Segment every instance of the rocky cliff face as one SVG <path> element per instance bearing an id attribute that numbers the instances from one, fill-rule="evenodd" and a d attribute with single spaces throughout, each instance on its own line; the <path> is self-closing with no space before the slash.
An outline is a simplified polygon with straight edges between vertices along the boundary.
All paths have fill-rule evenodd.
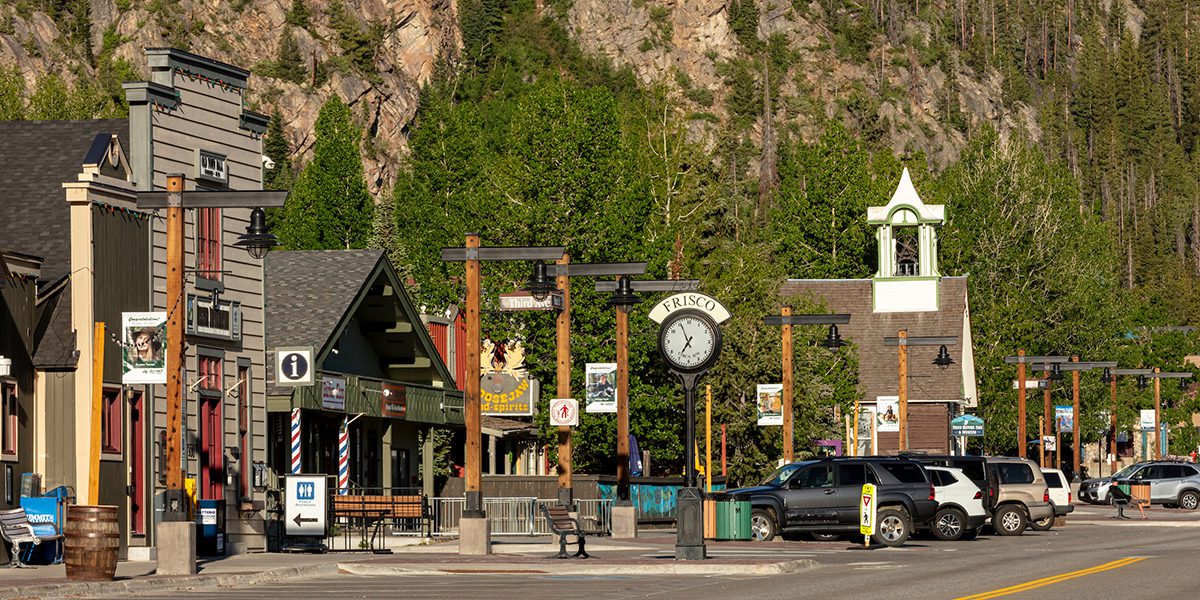
<path id="1" fill-rule="evenodd" d="M 171 45 L 251 69 L 275 59 L 284 30 L 289 28 L 297 40 L 308 80 L 299 84 L 261 76 L 252 77 L 248 101 L 258 110 L 275 113 L 283 122 L 298 155 L 309 153 L 317 110 L 331 94 L 340 94 L 351 106 L 370 137 L 364 148 L 365 169 L 373 192 L 389 188 L 405 150 L 405 132 L 414 115 L 420 86 L 430 78 L 439 56 L 455 56 L 461 47 L 455 0 L 345 0 L 346 9 L 364 29 L 376 25 L 382 33 L 370 75 L 330 59 L 343 54 L 327 0 L 307 0 L 311 24 L 302 28 L 287 23 L 292 0 L 235 0 L 228 2 L 189 0 L 90 0 L 92 49 L 98 53 L 108 39 L 115 57 L 128 59 L 145 72 L 144 47 Z M 898 152 L 924 150 L 937 164 L 949 162 L 966 143 L 963 132 L 944 117 L 953 104 L 969 123 L 991 123 L 1005 136 L 1022 133 L 1038 139 L 1036 113 L 1026 105 L 1006 106 L 1001 100 L 1001 76 L 993 71 L 980 73 L 954 66 L 954 88 L 947 90 L 946 60 L 923 66 L 913 50 L 900 43 L 872 53 L 867 61 L 843 60 L 833 49 L 821 2 L 803 6 L 781 0 L 757 0 L 759 39 L 782 33 L 796 55 L 773 104 L 776 123 L 792 127 L 811 140 L 822 118 L 839 118 L 871 129 Z M 730 26 L 729 0 L 574 0 L 563 19 L 584 49 L 630 67 L 644 83 L 665 83 L 691 111 L 708 115 L 689 122 L 695 140 L 711 143 L 728 115 L 725 102 L 729 89 L 719 65 L 747 53 Z M 68 43 L 64 23 L 36 10 L 36 3 L 18 2 L 0 6 L 0 63 L 20 65 L 31 85 L 38 73 L 54 71 L 71 78 L 93 74 L 78 45 Z M 928 32 L 913 24 L 904 33 L 906 41 L 928 38 Z M 846 101 L 854 94 L 873 99 L 865 110 Z"/>

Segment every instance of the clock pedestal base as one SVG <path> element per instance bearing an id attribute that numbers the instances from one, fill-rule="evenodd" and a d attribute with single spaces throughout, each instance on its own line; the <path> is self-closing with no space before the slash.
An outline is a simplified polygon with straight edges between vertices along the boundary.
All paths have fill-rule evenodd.
<path id="1" fill-rule="evenodd" d="M 706 548 L 704 540 L 703 521 L 703 505 L 701 489 L 693 487 L 686 487 L 679 490 L 677 504 L 677 542 L 675 548 L 675 560 L 706 560 Z"/>
<path id="2" fill-rule="evenodd" d="M 611 520 L 612 518 L 612 529 L 611 534 L 613 538 L 637 538 L 637 521 L 636 508 L 627 501 L 623 503 L 619 503 L 612 507 Z"/>

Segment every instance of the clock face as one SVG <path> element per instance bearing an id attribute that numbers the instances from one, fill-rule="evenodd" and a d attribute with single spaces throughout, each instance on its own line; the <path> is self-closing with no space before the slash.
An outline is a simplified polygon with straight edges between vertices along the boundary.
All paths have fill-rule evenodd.
<path id="1" fill-rule="evenodd" d="M 716 353 L 719 341 L 715 326 L 707 319 L 694 315 L 684 315 L 665 322 L 661 337 L 661 348 L 666 359 L 677 369 L 685 371 L 696 370 L 710 361 Z"/>

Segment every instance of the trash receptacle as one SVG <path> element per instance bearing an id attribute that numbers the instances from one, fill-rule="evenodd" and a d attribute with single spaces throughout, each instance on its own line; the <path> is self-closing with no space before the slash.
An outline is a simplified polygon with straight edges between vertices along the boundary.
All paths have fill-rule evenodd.
<path id="1" fill-rule="evenodd" d="M 727 514 L 731 503 L 728 499 L 722 498 L 718 498 L 714 503 L 715 521 L 714 534 L 713 538 L 719 540 L 724 539 L 728 539 L 728 523 Z"/>
<path id="2" fill-rule="evenodd" d="M 198 500 L 197 545 L 197 554 L 201 556 L 225 556 L 225 500 Z"/>
<path id="3" fill-rule="evenodd" d="M 718 503 L 717 538 L 727 540 L 751 540 L 751 508 L 749 500 L 730 500 Z"/>

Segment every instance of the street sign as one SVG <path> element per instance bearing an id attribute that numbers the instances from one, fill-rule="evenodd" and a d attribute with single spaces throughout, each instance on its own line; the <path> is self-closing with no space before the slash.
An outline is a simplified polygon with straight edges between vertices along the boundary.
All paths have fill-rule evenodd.
<path id="1" fill-rule="evenodd" d="M 286 475 L 285 480 L 285 534 L 292 536 L 317 536 L 324 537 L 326 533 L 327 493 L 324 475 Z"/>
<path id="2" fill-rule="evenodd" d="M 312 347 L 281 347 L 275 349 L 276 375 L 275 380 L 277 386 L 288 386 L 293 387 L 314 385 L 312 362 L 313 352 Z"/>
<path id="3" fill-rule="evenodd" d="M 578 401 L 574 399 L 565 399 L 557 398 L 551 400 L 549 407 L 550 415 L 550 422 L 551 426 L 566 426 L 571 427 L 578 426 Z"/>
<path id="4" fill-rule="evenodd" d="M 1042 442 L 1046 452 L 1052 452 L 1057 450 L 1057 444 L 1055 436 L 1051 435 L 1042 436 Z"/>
<path id="5" fill-rule="evenodd" d="M 504 311 L 540 311 L 563 310 L 563 295 L 559 292 L 552 292 L 542 300 L 535 299 L 530 292 L 520 291 L 511 293 L 503 293 L 499 295 L 499 310 Z"/>
<path id="6" fill-rule="evenodd" d="M 860 533 L 866 536 L 870 536 L 874 535 L 876 526 L 876 486 L 872 484 L 864 484 L 862 488 L 860 504 Z"/>
<path id="7" fill-rule="evenodd" d="M 974 415 L 965 414 L 951 420 L 951 436 L 957 436 L 980 437 L 984 435 L 984 423 L 983 419 Z"/>
<path id="8" fill-rule="evenodd" d="M 1047 387 L 1047 382 L 1043 379 L 1025 379 L 1025 389 L 1043 389 Z M 1012 380 L 1012 389 L 1016 390 L 1020 388 L 1018 380 Z"/>

